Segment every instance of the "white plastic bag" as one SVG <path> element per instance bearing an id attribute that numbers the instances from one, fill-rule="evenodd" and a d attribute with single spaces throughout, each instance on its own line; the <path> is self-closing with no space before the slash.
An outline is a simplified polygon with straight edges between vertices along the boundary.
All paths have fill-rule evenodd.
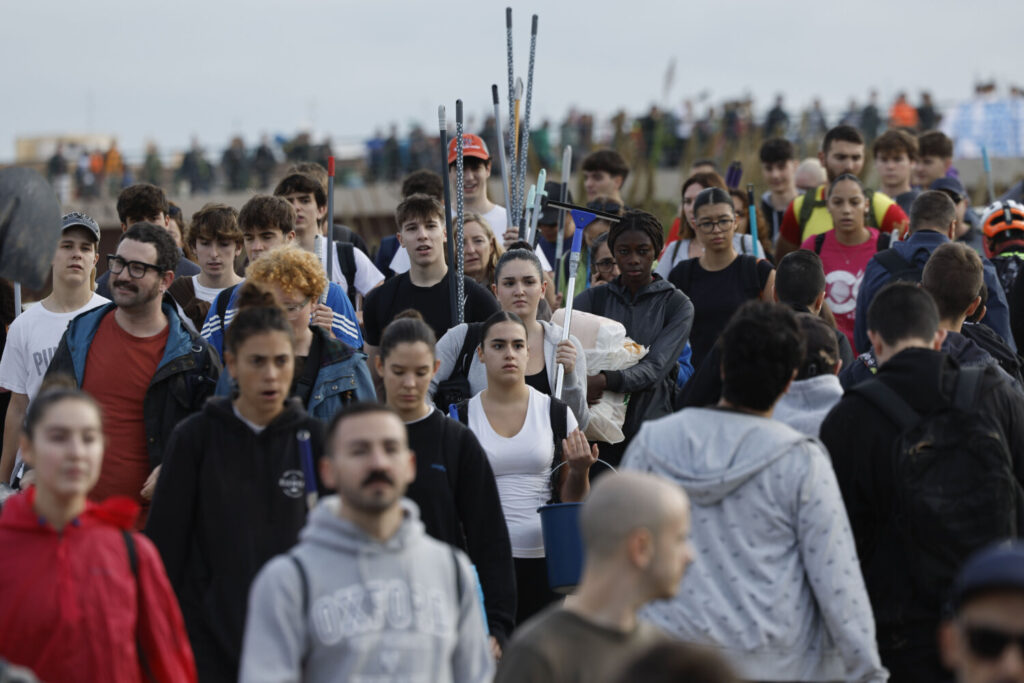
<path id="1" fill-rule="evenodd" d="M 585 312 L 573 310 L 570 332 L 578 338 L 585 352 L 588 375 L 594 375 L 603 370 L 622 370 L 633 366 L 647 354 L 648 349 L 627 337 L 623 324 L 611 319 Z M 628 396 L 620 392 L 605 391 L 600 401 L 589 407 L 590 419 L 585 435 L 590 440 L 615 444 L 624 440 L 622 428 L 626 413 Z M 552 315 L 552 323 L 562 327 L 566 310 L 560 309 Z"/>

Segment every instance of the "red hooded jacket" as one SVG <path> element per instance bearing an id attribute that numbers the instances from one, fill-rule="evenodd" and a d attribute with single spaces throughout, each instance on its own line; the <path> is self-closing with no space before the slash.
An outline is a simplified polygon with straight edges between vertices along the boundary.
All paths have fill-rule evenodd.
<path id="1" fill-rule="evenodd" d="M 60 533 L 33 512 L 34 488 L 10 498 L 4 503 L 0 524 L 0 656 L 34 671 L 44 681 L 82 680 L 133 683 L 146 680 L 136 644 L 141 642 L 145 662 L 156 681 L 191 682 L 198 678 L 180 610 L 156 548 L 142 534 L 132 533 L 136 551 L 138 579 L 132 572 L 123 530 L 130 529 L 139 509 L 131 500 L 114 498 L 100 504 L 88 503 L 86 510 Z"/>

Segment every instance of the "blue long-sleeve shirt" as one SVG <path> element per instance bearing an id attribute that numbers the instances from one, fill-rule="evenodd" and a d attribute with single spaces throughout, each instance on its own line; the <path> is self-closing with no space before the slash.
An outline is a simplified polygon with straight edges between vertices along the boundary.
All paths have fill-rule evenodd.
<path id="1" fill-rule="evenodd" d="M 877 257 L 872 257 L 866 268 L 857 298 L 854 337 L 857 348 L 863 351 L 871 347 L 867 332 L 867 310 L 875 295 L 892 280 L 892 275 L 877 261 Z M 987 258 L 982 257 L 984 272 L 984 282 L 988 289 L 987 314 L 982 322 L 995 331 L 1016 352 L 1016 347 L 1011 331 L 1007 300 L 994 266 Z M 944 234 L 931 230 L 922 230 L 910 235 L 907 240 L 895 243 L 890 247 L 908 262 L 912 262 L 922 269 L 933 251 L 950 240 Z"/>

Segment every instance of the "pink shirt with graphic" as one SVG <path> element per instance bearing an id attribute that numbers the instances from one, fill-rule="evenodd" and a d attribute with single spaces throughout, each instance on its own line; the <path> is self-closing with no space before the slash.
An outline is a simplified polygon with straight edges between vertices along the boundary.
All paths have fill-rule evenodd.
<path id="1" fill-rule="evenodd" d="M 836 238 L 834 229 L 824 233 L 824 240 L 819 253 L 826 277 L 826 300 L 835 318 L 838 329 L 846 335 L 856 355 L 866 349 L 856 349 L 854 342 L 854 323 L 857 296 L 867 263 L 876 252 L 879 233 L 876 228 L 867 228 L 871 237 L 862 244 L 850 246 L 841 244 Z M 816 236 L 811 236 L 802 243 L 801 248 L 816 252 Z"/>

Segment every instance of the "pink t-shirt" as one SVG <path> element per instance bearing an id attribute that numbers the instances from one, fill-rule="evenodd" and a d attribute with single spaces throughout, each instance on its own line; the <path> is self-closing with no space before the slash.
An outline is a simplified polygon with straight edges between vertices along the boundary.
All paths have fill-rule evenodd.
<path id="1" fill-rule="evenodd" d="M 836 238 L 834 229 L 824 233 L 824 240 L 819 253 L 826 277 L 826 300 L 835 318 L 838 329 L 846 335 L 856 355 L 865 349 L 857 349 L 854 343 L 854 327 L 856 303 L 858 293 L 867 263 L 876 252 L 879 233 L 877 229 L 868 227 L 870 238 L 861 244 L 852 246 L 843 245 Z M 811 236 L 802 243 L 801 248 L 816 252 L 815 241 L 818 236 Z"/>

